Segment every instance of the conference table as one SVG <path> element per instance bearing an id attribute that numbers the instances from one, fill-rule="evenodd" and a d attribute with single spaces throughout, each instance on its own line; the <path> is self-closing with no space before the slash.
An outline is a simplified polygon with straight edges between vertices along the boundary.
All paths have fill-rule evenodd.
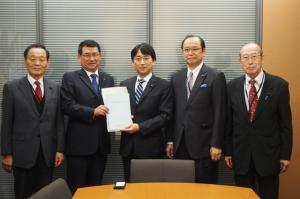
<path id="1" fill-rule="evenodd" d="M 73 199 L 140 199 L 193 199 L 197 198 L 204 199 L 259 199 L 259 198 L 252 189 L 233 186 L 221 185 L 208 184 L 190 183 L 127 183 L 125 189 L 113 189 L 114 185 L 105 185 L 80 188 L 74 193 Z"/>

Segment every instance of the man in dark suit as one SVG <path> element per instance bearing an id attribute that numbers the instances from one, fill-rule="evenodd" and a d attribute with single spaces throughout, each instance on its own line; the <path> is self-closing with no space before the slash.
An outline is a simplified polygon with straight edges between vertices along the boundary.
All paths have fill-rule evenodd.
<path id="1" fill-rule="evenodd" d="M 263 54 L 259 45 L 254 43 L 250 43 L 243 46 L 240 51 L 240 62 L 246 74 L 231 81 L 228 85 L 228 125 L 226 136 L 225 159 L 228 166 L 234 170 L 235 176 L 235 181 L 238 186 L 249 187 L 253 188 L 262 199 L 273 199 L 278 198 L 279 176 L 279 172 L 285 172 L 289 166 L 292 148 L 292 135 L 291 112 L 289 102 L 289 94 L 288 83 L 279 77 L 269 74 L 262 69 Z"/>
<path id="2" fill-rule="evenodd" d="M 64 158 L 63 152 L 64 150 L 64 135 L 63 116 L 60 110 L 60 90 L 58 84 L 45 78 L 44 75 L 48 67 L 49 53 L 44 45 L 34 44 L 27 47 L 24 53 L 24 63 L 28 73 L 26 77 L 10 81 L 5 84 L 3 90 L 2 111 L 1 146 L 3 159 L 2 164 L 3 168 L 9 172 L 13 172 L 14 177 L 15 199 L 25 199 L 52 181 L 53 169 L 61 164 Z"/>
<path id="3" fill-rule="evenodd" d="M 226 105 L 226 81 L 223 73 L 207 66 L 202 62 L 205 55 L 205 42 L 201 37 L 192 35 L 187 35 L 182 42 L 181 48 L 187 65 L 187 69 L 183 69 L 177 72 L 172 76 L 171 81 L 175 101 L 174 105 L 175 109 L 172 124 L 170 131 L 173 136 L 173 143 L 169 143 L 166 148 L 168 157 L 172 158 L 174 152 L 174 157 L 178 159 L 190 159 L 195 160 L 195 166 L 196 182 L 207 183 L 217 183 L 218 169 L 218 164 L 221 154 L 222 141 L 225 127 Z"/>
<path id="4" fill-rule="evenodd" d="M 99 44 L 93 40 L 85 40 L 79 44 L 77 56 L 82 68 L 76 71 L 65 73 L 62 80 L 61 97 L 63 111 L 68 117 L 68 122 L 66 140 L 67 172 L 67 181 L 73 193 L 80 187 L 99 185 L 101 183 L 105 167 L 107 156 L 110 150 L 110 140 L 106 125 L 106 115 L 109 109 L 103 105 L 103 101 L 100 89 L 114 86 L 114 81 L 111 76 L 99 70 L 99 66 L 101 58 L 101 49 Z"/>
<path id="5" fill-rule="evenodd" d="M 169 121 L 172 110 L 172 97 L 170 84 L 165 80 L 155 76 L 152 72 L 153 65 L 155 64 L 156 56 L 154 49 L 148 43 L 141 43 L 134 47 L 131 52 L 131 58 L 133 66 L 138 75 L 122 82 L 121 81 L 121 86 L 126 86 L 130 94 L 131 112 L 133 116 L 133 124 L 122 130 L 120 152 L 123 158 L 124 171 L 125 175 L 125 180 L 129 181 L 130 162 L 132 158 L 141 159 L 151 158 L 155 159 L 164 157 L 165 141 L 166 141 L 164 129 Z"/>

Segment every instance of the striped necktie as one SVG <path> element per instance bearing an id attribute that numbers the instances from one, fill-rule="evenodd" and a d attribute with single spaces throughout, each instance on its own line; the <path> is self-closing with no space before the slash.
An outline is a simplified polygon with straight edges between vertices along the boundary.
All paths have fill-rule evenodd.
<path id="1" fill-rule="evenodd" d="M 187 97 L 188 99 L 190 95 L 193 87 L 193 73 L 191 72 L 190 71 L 189 76 L 187 82 Z"/>
<path id="2" fill-rule="evenodd" d="M 141 97 L 143 93 L 143 88 L 142 84 L 146 81 L 142 79 L 141 79 L 139 80 L 138 81 L 138 85 L 135 92 L 135 98 L 136 104 L 138 104 Z"/>

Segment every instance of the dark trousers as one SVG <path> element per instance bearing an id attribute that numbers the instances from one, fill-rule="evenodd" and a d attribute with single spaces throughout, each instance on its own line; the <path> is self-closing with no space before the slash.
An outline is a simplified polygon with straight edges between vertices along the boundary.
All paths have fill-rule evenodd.
<path id="1" fill-rule="evenodd" d="M 124 173 L 125 181 L 128 182 L 130 182 L 130 173 L 131 159 L 135 159 L 138 158 L 134 155 L 129 155 L 131 156 L 123 157 L 122 158 Z"/>
<path id="2" fill-rule="evenodd" d="M 212 161 L 210 157 L 198 159 L 192 159 L 189 154 L 187 149 L 186 146 L 185 140 L 183 135 L 178 148 L 175 155 L 175 159 L 190 159 L 195 161 L 195 182 L 198 183 L 202 183 L 217 184 L 218 182 L 218 161 Z"/>
<path id="3" fill-rule="evenodd" d="M 52 181 L 53 173 L 53 167 L 50 168 L 46 165 L 44 157 L 42 151 L 41 146 L 40 149 L 38 157 L 34 166 L 33 167 L 28 169 L 27 168 L 13 167 L 14 182 L 15 198 L 18 199 L 25 199 L 27 198 L 48 184 Z"/>
<path id="4" fill-rule="evenodd" d="M 278 199 L 279 181 L 279 175 L 267 176 L 261 176 L 257 173 L 252 159 L 250 164 L 249 169 L 247 173 L 243 175 L 237 174 L 235 174 L 235 182 L 237 186 L 246 187 L 252 188 L 260 197 L 262 199 Z"/>
<path id="5" fill-rule="evenodd" d="M 70 188 L 73 194 L 74 194 L 77 189 L 77 188 L 91 186 L 100 185 L 102 182 L 102 180 L 105 168 L 107 157 L 107 155 L 104 155 L 98 152 L 96 153 L 91 155 L 79 156 L 68 155 L 67 158 L 67 180 Z"/>

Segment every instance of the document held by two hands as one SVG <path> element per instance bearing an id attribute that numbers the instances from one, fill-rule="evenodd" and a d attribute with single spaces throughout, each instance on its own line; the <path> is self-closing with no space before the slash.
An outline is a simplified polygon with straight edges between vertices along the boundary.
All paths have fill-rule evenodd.
<path id="1" fill-rule="evenodd" d="M 104 105 L 108 107 L 109 111 L 109 112 L 106 116 L 107 124 L 107 128 L 108 132 L 112 132 L 119 131 L 125 128 L 133 123 L 131 118 L 130 99 L 129 94 L 126 87 L 110 87 L 108 88 L 103 88 L 102 91 L 102 96 L 104 101 Z"/>

